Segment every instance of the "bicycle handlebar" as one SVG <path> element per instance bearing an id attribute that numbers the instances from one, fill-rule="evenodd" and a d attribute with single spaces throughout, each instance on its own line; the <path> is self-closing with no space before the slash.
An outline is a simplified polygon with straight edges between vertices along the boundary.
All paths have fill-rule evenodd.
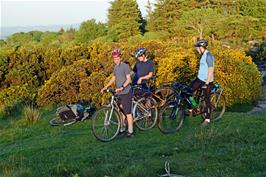
<path id="1" fill-rule="evenodd" d="M 106 93 L 112 93 L 114 96 L 116 93 L 115 89 L 107 89 L 103 91 Z"/>
<path id="2" fill-rule="evenodd" d="M 142 89 L 142 85 L 140 84 L 136 84 L 138 85 L 134 85 L 133 84 L 132 89 Z"/>

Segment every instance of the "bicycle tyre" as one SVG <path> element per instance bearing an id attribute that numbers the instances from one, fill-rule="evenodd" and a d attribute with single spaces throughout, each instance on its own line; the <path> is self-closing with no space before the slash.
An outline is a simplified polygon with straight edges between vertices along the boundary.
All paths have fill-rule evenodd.
<path id="1" fill-rule="evenodd" d="M 133 109 L 133 116 L 136 121 L 136 126 L 141 130 L 145 131 L 150 129 L 154 127 L 156 124 L 158 117 L 158 112 L 157 103 L 154 98 L 150 97 L 146 98 L 143 98 L 139 100 L 138 100 Z M 150 101 L 150 108 L 146 108 L 145 103 L 147 103 L 147 101 Z"/>
<path id="2" fill-rule="evenodd" d="M 182 127 L 185 117 L 185 109 L 180 106 L 179 107 L 175 104 L 178 104 L 174 101 L 169 101 L 161 108 L 158 121 L 158 126 L 161 132 L 165 134 L 172 133 L 176 132 L 178 130 Z M 177 113 L 174 112 L 178 111 L 177 112 Z"/>
<path id="3" fill-rule="evenodd" d="M 221 119 L 225 112 L 226 108 L 226 101 L 224 95 L 220 94 L 217 94 L 215 93 L 211 95 L 212 112 L 211 115 L 212 113 L 211 118 L 212 116 L 212 121 L 216 121 L 220 119 Z M 217 103 L 217 99 L 219 99 L 218 101 Z"/>
<path id="4" fill-rule="evenodd" d="M 92 118 L 92 131 L 94 136 L 99 140 L 103 142 L 107 142 L 112 140 L 116 137 L 119 132 L 120 126 L 120 116 L 117 110 L 113 109 L 113 112 L 109 123 L 104 121 L 110 116 L 111 110 L 111 107 L 104 107 L 102 108 L 95 112 Z"/>
<path id="5" fill-rule="evenodd" d="M 77 120 L 75 119 L 68 119 L 64 120 L 58 116 L 54 118 L 49 121 L 49 124 L 52 126 L 62 126 L 62 125 L 64 126 L 71 125 L 77 122 Z"/>
<path id="6" fill-rule="evenodd" d="M 172 100 L 174 99 L 175 93 L 175 89 L 173 88 L 169 85 L 165 85 L 161 86 L 154 91 L 154 94 L 156 95 L 153 96 L 157 102 L 159 107 L 162 107 L 167 101 Z"/>

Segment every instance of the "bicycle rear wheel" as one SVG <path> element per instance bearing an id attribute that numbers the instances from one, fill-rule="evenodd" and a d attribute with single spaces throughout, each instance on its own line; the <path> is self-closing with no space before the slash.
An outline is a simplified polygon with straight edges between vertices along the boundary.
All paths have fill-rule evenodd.
<path id="1" fill-rule="evenodd" d="M 157 102 L 159 107 L 161 107 L 168 101 L 166 100 L 170 100 L 174 99 L 175 93 L 174 95 L 175 91 L 171 86 L 165 85 L 167 86 L 162 86 L 155 90 L 154 93 L 153 98 L 154 96 L 154 98 Z"/>
<path id="2" fill-rule="evenodd" d="M 152 97 L 147 97 L 149 98 L 143 98 L 138 101 L 135 105 L 133 109 L 133 115 L 134 119 L 136 122 L 136 126 L 141 130 L 148 130 L 154 127 L 156 124 L 158 118 L 158 114 L 157 103 Z"/>
<path id="3" fill-rule="evenodd" d="M 178 106 L 175 101 L 171 101 L 169 102 L 168 102 L 161 108 L 159 116 L 159 121 L 158 126 L 161 132 L 166 134 L 175 132 L 179 129 L 180 129 L 183 124 L 185 116 L 185 112 L 184 108 Z"/>
<path id="4" fill-rule="evenodd" d="M 75 119 L 68 119 L 64 120 L 58 116 L 54 118 L 49 121 L 49 124 L 52 126 L 58 126 L 62 125 L 65 126 L 73 124 L 77 122 L 77 120 Z"/>
<path id="5" fill-rule="evenodd" d="M 223 114 L 225 113 L 226 107 L 226 103 L 225 98 L 222 94 L 218 93 L 215 93 L 211 95 L 211 100 L 212 110 L 211 115 L 212 121 L 216 121 L 222 118 Z"/>
<path id="6" fill-rule="evenodd" d="M 120 117 L 118 112 L 114 109 L 112 111 L 111 107 L 103 107 L 94 113 L 92 120 L 92 131 L 94 136 L 99 140 L 105 142 L 113 140 L 119 132 L 120 126 Z"/>

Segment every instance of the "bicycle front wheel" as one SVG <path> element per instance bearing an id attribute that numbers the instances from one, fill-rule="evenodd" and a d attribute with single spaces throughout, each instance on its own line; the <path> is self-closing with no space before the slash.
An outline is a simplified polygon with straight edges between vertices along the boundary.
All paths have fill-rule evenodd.
<path id="1" fill-rule="evenodd" d="M 92 120 L 92 131 L 95 137 L 99 140 L 105 142 L 113 140 L 119 132 L 120 126 L 120 117 L 118 113 L 115 109 L 113 109 L 110 107 L 103 107 L 94 113 Z"/>
<path id="2" fill-rule="evenodd" d="M 183 124 L 185 116 L 185 112 L 184 108 L 178 106 L 175 101 L 171 101 L 169 102 L 168 102 L 161 108 L 159 116 L 159 121 L 158 126 L 161 132 L 166 134 L 175 132 L 179 129 L 180 129 Z"/>
<path id="3" fill-rule="evenodd" d="M 141 130 L 148 130 L 154 127 L 156 124 L 158 118 L 158 114 L 157 103 L 152 97 L 147 97 L 149 98 L 144 98 L 139 100 L 135 105 L 133 109 L 133 115 L 134 119 L 136 122 L 136 126 Z"/>

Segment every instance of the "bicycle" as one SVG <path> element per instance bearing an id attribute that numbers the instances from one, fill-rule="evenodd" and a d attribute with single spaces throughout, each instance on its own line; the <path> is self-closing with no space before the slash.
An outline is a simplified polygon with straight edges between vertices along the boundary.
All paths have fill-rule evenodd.
<path id="1" fill-rule="evenodd" d="M 195 99 L 198 104 L 196 107 L 193 107 L 189 97 L 193 96 L 190 87 L 177 83 L 173 83 L 173 87 L 176 91 L 174 95 L 175 96 L 174 100 L 169 100 L 160 110 L 158 126 L 162 133 L 171 133 L 176 131 L 180 129 L 183 124 L 187 114 L 194 117 L 200 115 L 204 120 L 206 116 L 205 106 L 206 107 L 204 99 L 203 89 L 202 88 L 197 91 L 195 95 Z M 222 118 L 222 117 L 225 112 L 226 104 L 224 95 L 222 93 L 223 89 L 217 84 L 215 84 L 211 91 L 211 113 L 212 121 L 216 121 Z"/>
<path id="2" fill-rule="evenodd" d="M 166 102 L 174 97 L 175 92 L 176 92 L 174 88 L 168 84 L 167 85 L 163 85 L 159 86 L 160 87 L 151 92 L 152 93 L 152 97 L 157 101 L 159 109 L 160 108 L 161 108 Z"/>
<path id="3" fill-rule="evenodd" d="M 147 84 L 148 89 L 146 91 L 150 93 L 151 95 L 156 101 L 158 105 L 158 108 L 160 108 L 168 101 L 166 100 L 172 99 L 175 92 L 175 89 L 169 84 L 160 85 L 158 88 L 154 87 L 151 86 L 154 85 L 155 85 L 156 77 L 157 76 L 153 76 L 149 81 Z M 152 82 L 154 83 L 151 83 Z"/>
<path id="4" fill-rule="evenodd" d="M 71 108 L 67 106 L 64 106 L 57 108 L 56 113 L 56 117 L 55 117 L 49 121 L 49 124 L 52 126 L 59 126 L 61 125 L 66 126 L 71 125 L 79 121 L 84 121 L 91 117 L 95 111 L 95 107 L 94 106 L 90 106 L 85 108 L 84 112 L 80 113 L 79 111 L 78 114 L 79 115 L 75 115 Z"/>
<path id="5" fill-rule="evenodd" d="M 108 89 L 105 91 L 112 94 L 110 101 L 110 104 L 104 106 L 94 113 L 92 120 L 92 131 L 95 137 L 99 140 L 105 142 L 113 140 L 118 134 L 121 127 L 125 126 L 121 124 L 121 120 L 123 115 L 126 117 L 123 112 L 119 105 L 119 99 L 114 89 Z M 144 97 L 139 99 L 134 96 L 132 102 L 132 108 L 133 120 L 137 127 L 141 130 L 148 130 L 154 127 L 157 121 L 158 115 L 157 102 L 151 97 Z M 146 106 L 147 100 L 149 100 L 149 107 Z"/>

